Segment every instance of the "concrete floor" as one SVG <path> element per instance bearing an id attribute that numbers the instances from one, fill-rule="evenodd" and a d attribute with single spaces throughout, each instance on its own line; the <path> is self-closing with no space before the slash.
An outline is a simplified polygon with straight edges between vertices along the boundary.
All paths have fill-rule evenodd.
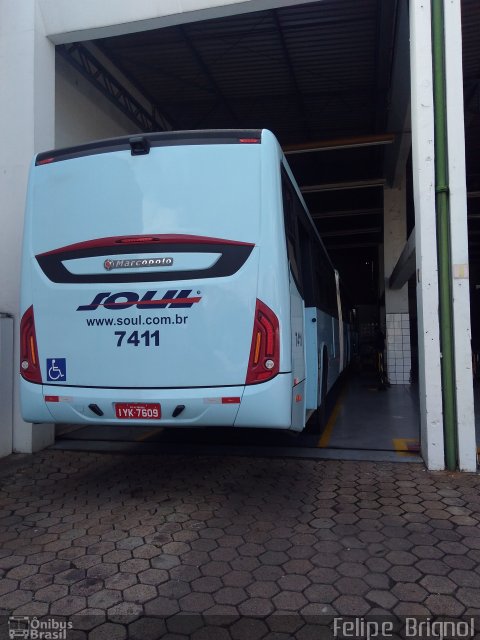
<path id="1" fill-rule="evenodd" d="M 338 401 L 322 441 L 323 446 L 340 449 L 352 449 L 376 451 L 395 451 L 399 453 L 418 451 L 419 441 L 419 430 L 418 387 L 411 385 L 392 385 L 388 390 L 380 391 L 373 380 L 363 377 L 351 377 Z"/>
<path id="2" fill-rule="evenodd" d="M 397 386 L 381 392 L 367 378 L 352 378 L 334 400 L 325 433 L 292 435 L 260 430 L 169 430 L 128 427 L 91 427 L 64 431 L 53 448 L 33 455 L 13 455 L 0 467 L 0 637 L 7 637 L 8 615 L 66 619 L 73 624 L 65 640 L 305 640 L 332 637 L 332 618 L 354 616 L 395 621 L 401 634 L 404 616 L 446 616 L 455 618 L 475 616 L 480 624 L 480 503 L 477 474 L 428 473 L 414 449 L 418 444 L 417 396 L 413 387 Z M 370 461 L 349 460 L 353 456 L 366 456 Z M 343 460 L 317 460 L 340 456 Z"/>
<path id="3" fill-rule="evenodd" d="M 352 616 L 389 620 L 402 625 L 403 616 L 468 618 L 480 615 L 480 499 L 476 474 L 429 473 L 421 464 L 408 464 L 216 456 L 144 455 L 46 450 L 33 455 L 15 455 L 3 461 L 0 470 L 0 638 L 7 638 L 8 615 L 29 616 L 72 622 L 65 640 L 314 640 L 332 637 L 333 618 Z"/>
<path id="4" fill-rule="evenodd" d="M 258 455 L 336 459 L 418 461 L 419 439 L 418 394 L 416 387 L 408 385 L 395 385 L 384 391 L 379 391 L 373 378 L 357 376 L 349 377 L 335 392 L 330 400 L 329 417 L 325 430 L 321 435 L 310 434 L 308 429 L 299 434 L 253 429 L 163 429 L 147 427 L 123 426 L 112 427 L 97 425 L 79 428 L 59 429 L 55 448 L 66 450 L 124 451 L 128 450 L 191 453 Z"/>

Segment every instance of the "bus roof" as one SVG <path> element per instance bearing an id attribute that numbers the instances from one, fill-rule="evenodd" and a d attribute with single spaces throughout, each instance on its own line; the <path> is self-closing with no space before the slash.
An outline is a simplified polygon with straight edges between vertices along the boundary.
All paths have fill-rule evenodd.
<path id="1" fill-rule="evenodd" d="M 116 151 L 130 150 L 133 156 L 147 154 L 151 147 L 165 146 L 227 144 L 261 144 L 262 129 L 248 129 L 232 130 L 226 129 L 224 130 L 198 130 L 143 133 L 136 135 L 125 136 L 95 141 L 76 146 L 42 152 L 36 156 L 35 165 L 40 165 L 85 156 Z"/>

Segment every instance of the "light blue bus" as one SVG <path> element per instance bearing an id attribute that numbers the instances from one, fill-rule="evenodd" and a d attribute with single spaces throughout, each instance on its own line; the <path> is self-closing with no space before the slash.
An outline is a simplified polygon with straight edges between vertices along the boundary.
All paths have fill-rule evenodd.
<path id="1" fill-rule="evenodd" d="M 350 340 L 338 277 L 326 253 L 277 140 L 268 130 L 221 130 L 156 133 L 112 139 L 39 154 L 31 167 L 25 221 L 21 299 L 21 408 L 25 421 L 83 424 L 146 424 L 170 427 L 231 426 L 302 430 L 314 411 L 320 418 L 327 394 L 350 359 Z"/>

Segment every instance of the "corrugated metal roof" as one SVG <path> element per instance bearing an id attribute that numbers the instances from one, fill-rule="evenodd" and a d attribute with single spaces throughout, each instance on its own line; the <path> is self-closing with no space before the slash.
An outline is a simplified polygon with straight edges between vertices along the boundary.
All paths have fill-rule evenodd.
<path id="1" fill-rule="evenodd" d="M 194 23 L 109 39 L 102 42 L 103 48 L 120 67 L 144 86 L 160 108 L 174 114 L 179 128 L 227 126 L 266 126 L 272 129 L 283 143 L 306 141 L 313 135 L 320 137 L 335 135 L 372 132 L 373 113 L 378 97 L 375 92 L 377 51 L 378 0 L 325 0 L 302 5 Z"/>
<path id="2" fill-rule="evenodd" d="M 305 4 L 296 3 L 292 6 L 115 37 L 96 42 L 108 57 L 152 99 L 159 111 L 168 114 L 178 129 L 245 127 L 271 129 L 283 145 L 384 133 L 388 119 L 392 60 L 395 43 L 397 8 L 408 0 L 319 0 Z M 464 47 L 467 159 L 470 187 L 480 188 L 480 1 L 462 0 Z M 323 152 L 288 157 L 300 184 L 331 183 L 383 177 L 384 152 L 382 146 L 360 149 Z M 378 212 L 382 198 L 381 188 L 309 194 L 306 198 L 311 209 L 318 214 L 351 209 L 356 217 L 318 218 L 319 229 L 328 233 L 355 228 L 376 228 L 382 219 Z M 358 245 L 380 243 L 383 234 L 376 232 L 369 237 L 359 233 Z M 357 241 L 346 233 L 345 244 L 350 247 Z M 342 245 L 342 236 L 332 236 L 336 247 Z M 364 219 L 357 213 L 362 208 L 366 211 Z"/>

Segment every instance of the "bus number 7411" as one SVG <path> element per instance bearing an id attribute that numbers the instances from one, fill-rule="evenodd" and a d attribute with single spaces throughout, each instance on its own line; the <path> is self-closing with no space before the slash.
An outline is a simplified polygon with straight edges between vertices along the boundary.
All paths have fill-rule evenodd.
<path id="1" fill-rule="evenodd" d="M 143 333 L 139 335 L 139 331 L 134 331 L 129 334 L 128 338 L 125 339 L 127 332 L 123 331 L 116 331 L 115 334 L 118 338 L 116 347 L 120 347 L 129 344 L 137 347 L 141 345 L 146 347 L 153 346 L 159 346 L 159 330 L 151 332 L 147 330 Z"/>

